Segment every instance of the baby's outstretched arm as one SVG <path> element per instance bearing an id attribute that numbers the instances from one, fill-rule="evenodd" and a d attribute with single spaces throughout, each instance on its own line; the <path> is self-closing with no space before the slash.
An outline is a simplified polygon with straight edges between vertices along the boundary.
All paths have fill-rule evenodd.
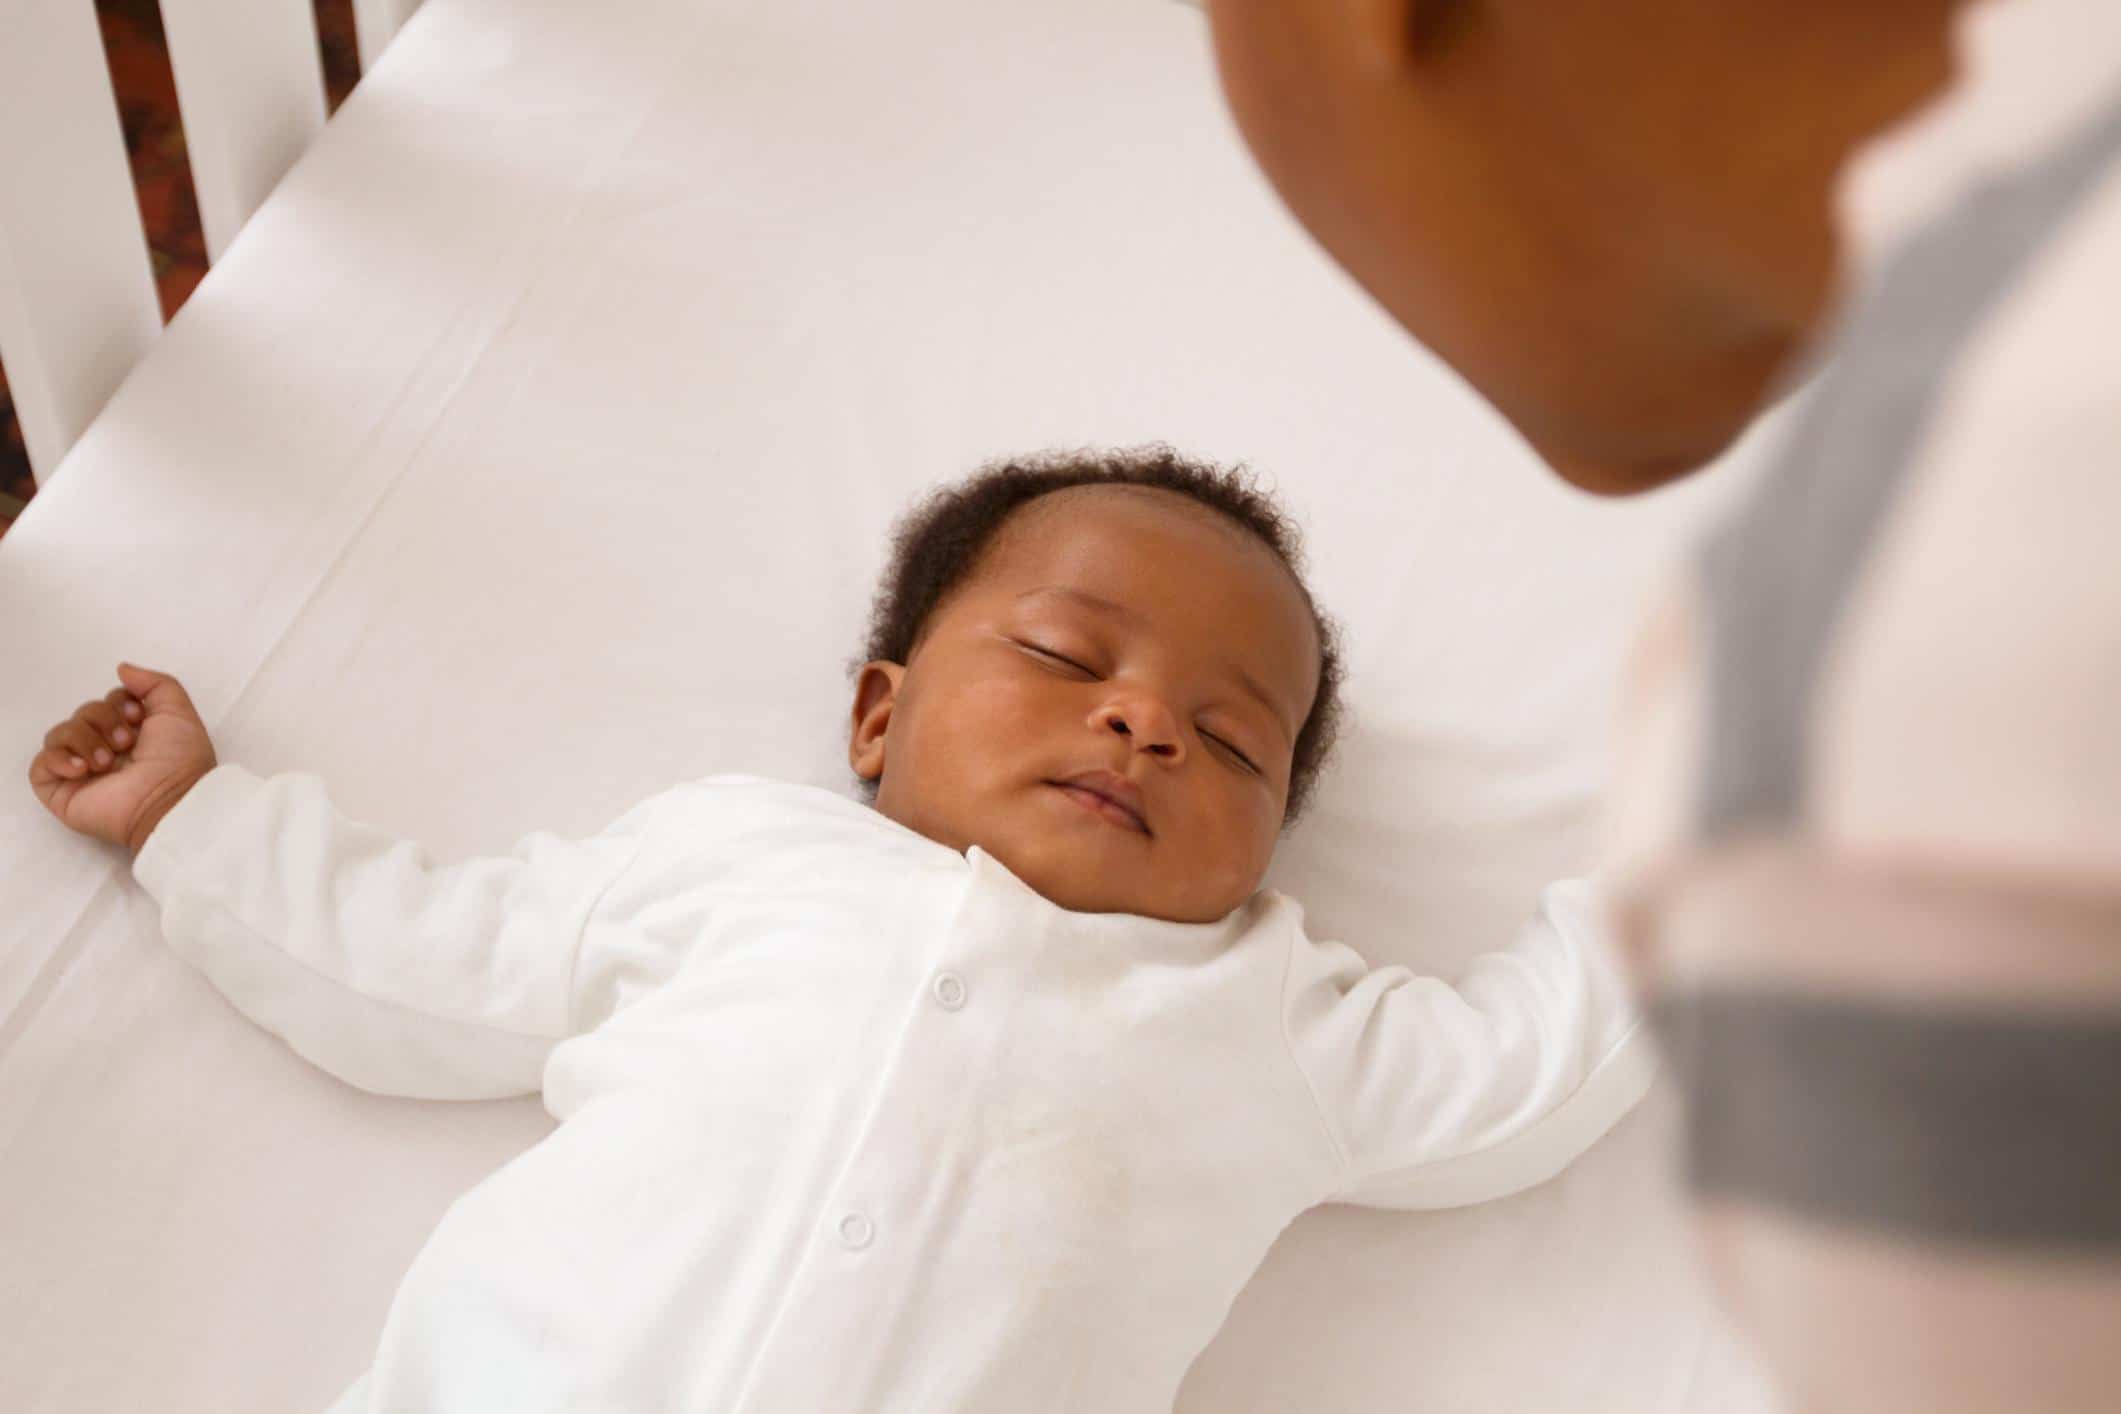
<path id="1" fill-rule="evenodd" d="M 1291 1046 L 1346 1162 L 1346 1181 L 1332 1200 L 1395 1208 L 1436 1208 L 1486 1201 L 1544 1182 L 1569 1164 L 1636 1104 L 1654 1074 L 1653 1052 L 1610 949 L 1603 907 L 1590 884 L 1571 880 L 1544 889 L 1538 910 L 1509 948 L 1476 957 L 1454 985 L 1400 966 L 1370 969 L 1353 950 L 1334 942 L 1301 946 L 1285 1000 Z"/>
<path id="2" fill-rule="evenodd" d="M 264 778 L 216 758 L 196 713 L 175 678 L 135 671 L 130 691 L 87 705 L 53 731 L 31 770 L 31 785 L 59 820 L 86 835 L 135 849 L 134 876 L 162 908 L 162 929 L 173 951 L 201 970 L 234 1006 L 317 1066 L 364 1090 L 418 1098 L 479 1099 L 539 1092 L 547 1056 L 558 1042 L 595 1024 L 575 995 L 589 969 L 576 969 L 598 902 L 638 853 L 645 835 L 639 810 L 586 841 L 533 832 L 509 855 L 438 865 L 419 846 L 340 814 L 317 776 L 292 771 Z M 128 703 L 143 707 L 130 761 L 109 753 L 133 740 Z"/>

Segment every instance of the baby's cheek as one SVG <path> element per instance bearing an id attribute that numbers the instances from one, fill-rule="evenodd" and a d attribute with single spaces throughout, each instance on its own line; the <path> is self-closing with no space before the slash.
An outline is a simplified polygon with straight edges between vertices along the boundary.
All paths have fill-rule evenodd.
<path id="1" fill-rule="evenodd" d="M 929 688 L 910 700 L 892 726 L 904 736 L 911 751 L 925 754 L 930 748 L 947 753 L 955 742 L 960 749 L 975 748 L 991 739 L 997 719 L 1005 709 L 988 687 L 975 684 Z"/>
<path id="2" fill-rule="evenodd" d="M 1211 813 L 1212 824 L 1202 837 L 1209 846 L 1208 856 L 1200 864 L 1199 875 L 1209 886 L 1206 891 L 1229 907 L 1234 907 L 1255 891 L 1272 857 L 1274 833 L 1265 827 L 1265 812 L 1253 802 L 1233 799 Z"/>
<path id="3" fill-rule="evenodd" d="M 1022 684 L 1005 679 L 989 679 L 963 685 L 937 705 L 952 723 L 953 731 L 976 733 L 979 741 L 1017 741 L 1034 733 L 1039 723 L 1055 715 L 1052 706 Z"/>

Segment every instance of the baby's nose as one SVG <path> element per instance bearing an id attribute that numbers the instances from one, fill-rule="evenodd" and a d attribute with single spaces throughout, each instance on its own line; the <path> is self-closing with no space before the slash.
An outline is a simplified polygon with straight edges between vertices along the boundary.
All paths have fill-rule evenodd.
<path id="1" fill-rule="evenodd" d="M 1175 755 L 1182 749 L 1174 721 L 1168 711 L 1152 703 L 1137 702 L 1131 704 L 1110 706 L 1105 711 L 1106 725 L 1118 734 L 1129 737 L 1137 748 L 1168 757 Z"/>

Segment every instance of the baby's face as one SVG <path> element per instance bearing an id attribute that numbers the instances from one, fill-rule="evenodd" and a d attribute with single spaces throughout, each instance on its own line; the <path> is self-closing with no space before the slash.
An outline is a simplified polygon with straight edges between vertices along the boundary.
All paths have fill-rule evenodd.
<path id="1" fill-rule="evenodd" d="M 1001 530 L 970 578 L 945 600 L 906 664 L 868 663 L 857 686 L 849 760 L 861 776 L 880 779 L 876 807 L 897 822 L 961 851 L 976 843 L 1050 901 L 1078 912 L 1124 912 L 1189 923 L 1219 920 L 1259 887 L 1283 820 L 1295 739 L 1316 694 L 1320 648 L 1310 611 L 1292 576 L 1268 548 L 1239 528 L 1174 492 L 1097 486 L 1055 492 L 1024 507 Z M 1141 824 L 1066 782 L 1101 772 L 1132 785 Z M 1125 798 L 1129 791 L 1107 778 L 1098 789 Z"/>

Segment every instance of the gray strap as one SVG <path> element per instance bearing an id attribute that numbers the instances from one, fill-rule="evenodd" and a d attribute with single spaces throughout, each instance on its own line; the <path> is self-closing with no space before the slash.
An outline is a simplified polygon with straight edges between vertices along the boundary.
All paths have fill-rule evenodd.
<path id="1" fill-rule="evenodd" d="M 1707 721 L 1695 814 L 1701 835 L 1709 839 L 1742 829 L 1788 827 L 1801 815 L 1807 726 L 1824 656 L 1853 583 L 1897 492 L 1901 489 L 1947 376 L 1978 335 L 1984 320 L 2121 153 L 2121 95 L 2099 116 L 2039 162 L 1982 185 L 1898 252 L 1867 299 L 1853 310 L 1838 358 L 1777 463 L 1738 514 L 1705 545 L 1700 564 L 1705 594 Z"/>
<path id="2" fill-rule="evenodd" d="M 2121 1258 L 2121 1012 L 1928 1010 L 1814 996 L 1711 992 L 1662 1000 L 1651 1011 L 1664 1051 L 1687 1094 L 1686 1147 L 1689 1185 L 1697 1198 L 1741 1200 L 1813 1219 L 1933 1240 L 2052 1250 L 2104 1249 Z"/>

